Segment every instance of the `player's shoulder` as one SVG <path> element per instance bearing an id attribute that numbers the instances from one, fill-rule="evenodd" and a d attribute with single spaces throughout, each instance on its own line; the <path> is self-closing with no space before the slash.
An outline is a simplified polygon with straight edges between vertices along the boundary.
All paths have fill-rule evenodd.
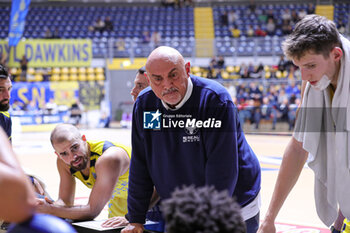
<path id="1" fill-rule="evenodd" d="M 2 117 L 6 119 L 6 118 L 9 119 L 10 119 L 10 113 L 7 111 L 0 111 L 0 117 Z"/>

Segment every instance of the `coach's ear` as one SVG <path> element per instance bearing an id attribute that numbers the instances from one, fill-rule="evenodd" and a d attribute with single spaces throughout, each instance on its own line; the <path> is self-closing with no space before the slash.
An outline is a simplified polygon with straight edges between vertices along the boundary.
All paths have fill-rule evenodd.
<path id="1" fill-rule="evenodd" d="M 55 151 L 53 152 L 60 158 L 59 154 Z"/>
<path id="2" fill-rule="evenodd" d="M 190 75 L 190 66 L 191 68 L 190 62 L 187 62 L 185 65 L 186 73 L 189 77 Z"/>
<path id="3" fill-rule="evenodd" d="M 86 136 L 84 135 L 82 135 L 82 139 L 85 143 L 86 141 Z"/>

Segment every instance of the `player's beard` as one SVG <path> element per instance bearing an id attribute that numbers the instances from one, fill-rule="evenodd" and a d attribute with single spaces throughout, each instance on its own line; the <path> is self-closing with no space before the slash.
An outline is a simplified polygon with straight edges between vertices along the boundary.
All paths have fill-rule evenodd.
<path id="1" fill-rule="evenodd" d="M 71 168 L 72 168 L 77 171 L 81 171 L 85 169 L 87 167 L 88 159 L 87 157 L 82 157 L 82 162 L 77 166 L 72 166 L 71 164 Z"/>
<path id="2" fill-rule="evenodd" d="M 2 100 L 0 103 L 0 111 L 8 111 L 10 106 L 10 104 L 8 103 L 4 104 L 6 103 L 2 103 L 9 100 Z"/>

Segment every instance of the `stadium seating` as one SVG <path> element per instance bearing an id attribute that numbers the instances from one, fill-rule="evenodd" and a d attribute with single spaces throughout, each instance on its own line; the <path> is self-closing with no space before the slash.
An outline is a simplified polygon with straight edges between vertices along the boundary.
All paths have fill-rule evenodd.
<path id="1" fill-rule="evenodd" d="M 108 4 L 104 6 L 89 5 L 81 6 L 69 6 L 65 4 L 58 5 L 38 4 L 32 4 L 27 17 L 24 34 L 24 38 L 44 38 L 46 29 L 59 32 L 60 38 L 71 38 L 76 39 L 89 37 L 92 41 L 92 52 L 94 58 L 104 58 L 108 56 L 119 57 L 146 57 L 154 47 L 150 44 L 142 44 L 142 35 L 144 31 L 154 32 L 159 31 L 162 37 L 162 44 L 175 47 L 186 56 L 193 56 L 195 51 L 194 8 L 190 7 L 175 8 L 171 7 L 162 7 L 155 4 L 135 6 L 118 6 L 114 4 Z M 265 30 L 267 24 L 261 16 L 265 14 L 267 10 L 273 10 L 276 23 L 280 24 L 282 20 L 282 13 L 284 9 L 296 10 L 307 9 L 307 3 L 296 3 L 256 4 L 255 10 L 251 11 L 249 4 L 235 3 L 216 4 L 215 1 L 212 5 L 213 11 L 216 55 L 231 56 L 254 56 L 277 55 L 282 54 L 280 43 L 283 38 L 282 29 L 277 29 L 274 35 L 263 38 L 254 38 L 244 37 L 249 24 L 255 29 L 258 25 Z M 233 40 L 230 25 L 221 25 L 220 18 L 223 13 L 233 11 L 239 16 L 235 23 L 242 33 L 240 38 Z M 350 11 L 350 3 L 334 3 L 334 20 L 337 24 L 341 22 L 347 25 Z M 10 6 L 2 4 L 0 13 L 2 30 L 0 32 L 0 40 L 8 37 Z M 115 30 L 109 31 L 92 31 L 91 27 L 98 17 L 102 19 L 110 16 Z M 119 37 L 124 39 L 124 49 L 120 50 L 116 43 Z"/>

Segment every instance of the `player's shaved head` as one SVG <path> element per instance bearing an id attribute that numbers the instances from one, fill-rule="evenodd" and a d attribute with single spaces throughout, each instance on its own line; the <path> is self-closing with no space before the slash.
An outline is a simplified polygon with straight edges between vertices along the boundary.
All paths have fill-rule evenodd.
<path id="1" fill-rule="evenodd" d="M 52 146 L 53 145 L 56 143 L 60 143 L 66 141 L 74 139 L 80 139 L 81 137 L 81 135 L 78 129 L 74 126 L 70 124 L 58 124 L 52 132 L 50 138 Z"/>

